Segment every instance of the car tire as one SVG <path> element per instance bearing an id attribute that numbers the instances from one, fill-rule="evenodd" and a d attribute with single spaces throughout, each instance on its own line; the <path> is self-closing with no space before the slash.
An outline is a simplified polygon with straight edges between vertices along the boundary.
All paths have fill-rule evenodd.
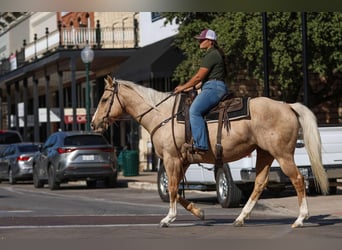
<path id="1" fill-rule="evenodd" d="M 333 185 L 329 186 L 329 194 L 332 195 L 336 195 L 337 193 L 337 187 L 336 185 Z M 329 179 L 329 182 L 336 183 L 337 181 L 337 179 Z"/>
<path id="2" fill-rule="evenodd" d="M 86 180 L 86 184 L 87 188 L 96 188 L 97 182 L 97 180 Z"/>
<path id="3" fill-rule="evenodd" d="M 50 190 L 56 190 L 60 188 L 60 183 L 57 181 L 56 176 L 56 171 L 54 166 L 50 165 L 49 169 L 48 170 L 48 182 Z"/>
<path id="4" fill-rule="evenodd" d="M 16 180 L 14 176 L 13 177 L 13 173 L 12 168 L 9 168 L 8 175 L 8 179 L 10 184 L 12 185 L 16 184 Z"/>
<path id="5" fill-rule="evenodd" d="M 109 177 L 105 179 L 105 186 L 108 188 L 112 188 L 116 187 L 117 183 L 117 176 L 112 176 L 114 177 Z"/>
<path id="6" fill-rule="evenodd" d="M 36 167 L 33 167 L 33 183 L 35 188 L 42 188 L 44 187 L 44 183 L 43 181 L 39 179 L 39 176 L 38 171 Z"/>
<path id="7" fill-rule="evenodd" d="M 157 175 L 157 179 L 158 193 L 160 197 L 163 202 L 169 202 L 168 183 L 168 179 L 164 166 L 163 162 L 161 161 L 158 171 Z"/>
<path id="8" fill-rule="evenodd" d="M 240 205 L 242 197 L 242 193 L 241 191 L 232 180 L 231 174 L 228 166 L 224 165 L 224 166 L 217 169 L 216 176 L 216 189 L 218 202 L 220 203 L 221 207 L 226 208 L 236 207 Z"/>

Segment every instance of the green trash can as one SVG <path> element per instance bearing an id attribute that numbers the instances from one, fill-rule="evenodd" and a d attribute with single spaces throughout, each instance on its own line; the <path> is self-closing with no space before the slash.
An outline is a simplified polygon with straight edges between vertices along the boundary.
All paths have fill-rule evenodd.
<path id="1" fill-rule="evenodd" d="M 139 175 L 139 158 L 138 151 L 134 150 L 127 150 L 123 152 L 123 175 L 126 176 L 135 176 Z"/>

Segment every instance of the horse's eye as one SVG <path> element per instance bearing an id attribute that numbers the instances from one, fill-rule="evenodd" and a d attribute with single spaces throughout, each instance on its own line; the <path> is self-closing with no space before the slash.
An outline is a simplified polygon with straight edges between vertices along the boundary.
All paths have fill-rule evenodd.
<path id="1" fill-rule="evenodd" d="M 107 98 L 102 98 L 101 101 L 101 103 L 106 103 L 107 102 Z"/>

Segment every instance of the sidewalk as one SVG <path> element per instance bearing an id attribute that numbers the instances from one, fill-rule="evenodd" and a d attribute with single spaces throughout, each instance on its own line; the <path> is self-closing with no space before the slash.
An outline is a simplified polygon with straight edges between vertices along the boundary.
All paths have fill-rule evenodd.
<path id="1" fill-rule="evenodd" d="M 146 172 L 139 172 L 139 175 L 133 176 L 124 176 L 122 171 L 120 171 L 118 177 L 118 181 L 123 181 L 127 182 L 127 185 L 129 188 L 133 188 L 147 190 L 157 190 L 157 173 L 156 171 Z"/>

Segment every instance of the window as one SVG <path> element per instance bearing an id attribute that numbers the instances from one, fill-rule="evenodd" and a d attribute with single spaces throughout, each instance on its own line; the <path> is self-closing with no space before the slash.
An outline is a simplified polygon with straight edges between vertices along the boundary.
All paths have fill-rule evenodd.
<path id="1" fill-rule="evenodd" d="M 154 22 L 162 18 L 160 12 L 151 12 L 151 21 Z"/>
<path id="2" fill-rule="evenodd" d="M 108 143 L 104 137 L 100 135 L 78 135 L 74 136 L 70 136 L 65 138 L 64 141 L 64 145 L 67 146 L 79 146 L 84 145 L 82 146 L 97 145 L 107 145 Z"/>

